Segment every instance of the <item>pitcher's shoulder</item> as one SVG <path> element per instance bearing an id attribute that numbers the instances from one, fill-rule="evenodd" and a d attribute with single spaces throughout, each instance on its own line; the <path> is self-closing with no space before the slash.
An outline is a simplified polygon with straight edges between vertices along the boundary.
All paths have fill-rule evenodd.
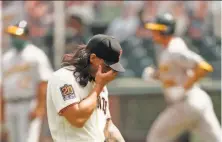
<path id="1" fill-rule="evenodd" d="M 74 76 L 73 75 L 73 71 L 69 70 L 68 70 L 65 68 L 61 68 L 59 69 L 54 72 L 53 73 L 51 77 L 52 80 L 66 80 L 64 81 L 68 80 L 66 81 L 70 80 L 73 80 Z"/>

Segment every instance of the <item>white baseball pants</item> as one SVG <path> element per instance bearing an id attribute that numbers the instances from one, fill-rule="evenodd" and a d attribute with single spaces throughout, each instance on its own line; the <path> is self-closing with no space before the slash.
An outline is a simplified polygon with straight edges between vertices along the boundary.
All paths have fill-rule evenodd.
<path id="1" fill-rule="evenodd" d="M 158 117 L 153 124 L 148 134 L 147 138 L 147 142 L 171 142 L 180 135 L 180 134 L 186 130 L 190 130 L 192 132 L 198 134 L 202 142 L 222 142 L 221 135 L 222 133 L 219 122 L 217 119 L 214 111 L 212 102 L 210 98 L 207 93 L 202 90 L 198 87 L 194 87 L 186 92 L 187 98 L 182 101 L 168 106 Z"/>
<path id="2" fill-rule="evenodd" d="M 16 103 L 6 103 L 6 113 L 5 111 L 6 115 L 6 125 L 8 129 L 9 138 L 9 142 L 26 142 L 27 137 L 28 135 L 29 121 L 28 117 L 30 110 L 30 101 L 26 101 L 28 102 Z"/>

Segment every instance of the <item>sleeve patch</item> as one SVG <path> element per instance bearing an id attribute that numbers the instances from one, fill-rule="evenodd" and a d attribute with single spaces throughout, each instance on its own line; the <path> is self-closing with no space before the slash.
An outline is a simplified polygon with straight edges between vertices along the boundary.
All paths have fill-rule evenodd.
<path id="1" fill-rule="evenodd" d="M 76 97 L 74 91 L 74 90 L 72 86 L 72 85 L 65 84 L 64 86 L 60 87 L 60 91 L 62 95 L 64 101 L 71 99 L 74 99 Z"/>

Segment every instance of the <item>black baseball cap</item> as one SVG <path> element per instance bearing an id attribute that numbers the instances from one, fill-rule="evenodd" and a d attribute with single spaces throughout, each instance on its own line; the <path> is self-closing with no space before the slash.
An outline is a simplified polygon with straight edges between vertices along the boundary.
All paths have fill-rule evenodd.
<path id="1" fill-rule="evenodd" d="M 118 41 L 114 37 L 106 35 L 100 34 L 99 34 L 92 37 L 87 44 L 87 48 L 90 49 L 90 52 L 95 54 L 98 57 L 104 60 L 105 64 L 112 68 L 114 70 L 118 72 L 124 72 L 125 70 L 121 64 L 120 65 L 120 60 L 122 53 L 122 49 Z"/>

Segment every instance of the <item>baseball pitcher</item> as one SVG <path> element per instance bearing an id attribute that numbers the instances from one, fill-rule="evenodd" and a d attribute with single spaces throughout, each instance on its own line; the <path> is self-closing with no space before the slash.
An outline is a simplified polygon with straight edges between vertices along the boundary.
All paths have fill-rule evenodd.
<path id="1" fill-rule="evenodd" d="M 54 142 L 109 142 L 113 141 L 120 142 L 125 142 L 119 131 L 112 122 L 109 110 L 108 91 L 106 87 L 106 84 L 113 80 L 116 76 L 118 72 L 122 72 L 125 70 L 119 62 L 122 50 L 117 40 L 112 37 L 104 35 L 94 35 L 87 45 L 79 46 L 75 48 L 72 54 L 68 54 L 64 56 L 62 67 L 54 73 L 48 83 L 47 94 L 47 113 L 49 126 Z"/>

